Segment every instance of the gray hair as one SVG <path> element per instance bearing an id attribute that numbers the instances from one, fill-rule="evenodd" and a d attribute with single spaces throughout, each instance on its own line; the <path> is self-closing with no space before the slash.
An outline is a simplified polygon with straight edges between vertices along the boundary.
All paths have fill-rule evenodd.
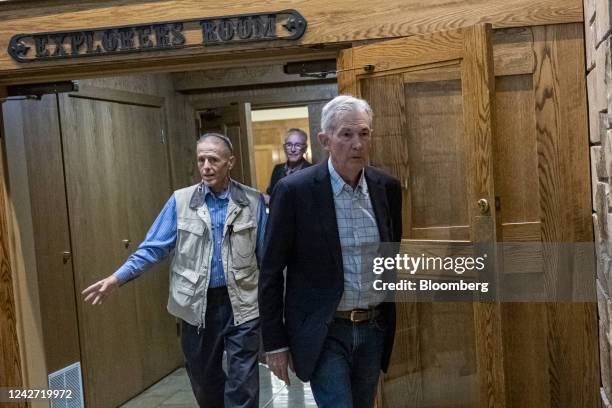
<path id="1" fill-rule="evenodd" d="M 212 137 L 215 138 L 219 139 L 224 142 L 231 156 L 232 154 L 233 156 L 233 147 L 232 143 L 228 137 L 219 133 L 209 132 L 211 133 L 205 133 L 200 136 L 197 141 L 196 146 L 203 142 L 207 139 Z"/>
<path id="2" fill-rule="evenodd" d="M 308 137 L 307 133 L 303 130 L 298 128 L 292 128 L 288 129 L 285 135 L 285 141 L 288 139 L 289 135 L 294 134 L 294 133 L 299 135 L 303 138 L 306 143 L 308 142 Z"/>
<path id="3" fill-rule="evenodd" d="M 326 104 L 323 108 L 321 119 L 321 131 L 329 135 L 333 134 L 338 123 L 340 114 L 344 112 L 358 110 L 367 114 L 370 127 L 372 124 L 373 113 L 369 104 L 364 100 L 348 95 L 339 95 Z"/>

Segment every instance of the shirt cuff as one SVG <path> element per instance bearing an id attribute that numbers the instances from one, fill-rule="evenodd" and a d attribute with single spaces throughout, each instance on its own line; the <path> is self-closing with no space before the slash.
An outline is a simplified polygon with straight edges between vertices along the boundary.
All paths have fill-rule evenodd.
<path id="1" fill-rule="evenodd" d="M 122 286 L 133 278 L 131 270 L 124 265 L 120 268 L 113 274 L 116 278 L 118 282 L 119 286 Z"/>
<path id="2" fill-rule="evenodd" d="M 285 347 L 278 349 L 265 352 L 268 354 L 273 354 L 282 352 L 290 350 L 289 349 L 289 347 Z"/>

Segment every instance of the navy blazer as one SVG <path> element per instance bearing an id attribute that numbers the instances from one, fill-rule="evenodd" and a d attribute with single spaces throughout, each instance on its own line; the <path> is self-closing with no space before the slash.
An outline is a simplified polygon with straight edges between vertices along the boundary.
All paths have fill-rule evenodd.
<path id="1" fill-rule="evenodd" d="M 271 176 L 270 183 L 265 192 L 269 195 L 272 193 L 275 186 L 279 180 L 287 176 L 285 169 L 286 163 L 278 163 L 273 169 Z M 312 166 L 313 164 L 304 159 L 304 162 L 301 169 L 297 171 L 300 171 L 308 167 Z"/>
<path id="2" fill-rule="evenodd" d="M 342 256 L 329 171 L 326 159 L 321 163 L 302 170 L 278 182 L 272 196 L 259 279 L 259 307 L 264 349 L 270 351 L 285 347 L 290 348 L 297 376 L 304 381 L 308 381 L 313 373 L 331 322 L 343 294 L 344 282 Z M 373 167 L 365 167 L 365 176 L 382 242 L 400 242 L 402 233 L 401 209 L 402 205 L 401 187 L 398 180 Z M 383 310 L 387 324 L 382 368 L 386 372 L 392 348 L 395 330 L 395 304 L 383 303 Z M 287 270 L 285 281 L 283 274 L 285 266 Z"/>

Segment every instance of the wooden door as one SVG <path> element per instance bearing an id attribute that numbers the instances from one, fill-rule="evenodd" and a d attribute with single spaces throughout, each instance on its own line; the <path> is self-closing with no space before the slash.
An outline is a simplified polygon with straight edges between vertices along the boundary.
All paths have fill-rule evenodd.
<path id="1" fill-rule="evenodd" d="M 251 122 L 251 110 L 250 103 L 246 102 L 240 102 L 227 107 L 210 108 L 200 112 L 200 135 L 209 132 L 216 132 L 226 135 L 232 142 L 234 150 L 235 161 L 235 165 L 231 172 L 231 177 L 242 183 L 254 187 L 256 186 L 255 154 L 253 142 L 253 136 Z"/>
<path id="2" fill-rule="evenodd" d="M 24 218 L 29 217 L 28 207 L 31 211 L 31 221 L 32 235 L 30 243 L 26 243 L 30 238 L 25 229 L 19 228 L 24 248 L 28 248 L 29 252 L 23 252 L 27 258 L 23 264 L 27 272 L 28 291 L 39 293 L 42 335 L 45 354 L 46 374 L 59 370 L 80 360 L 78 324 L 72 262 L 69 256 L 71 248 L 65 192 L 64 173 L 57 95 L 44 95 L 38 100 L 10 100 L 2 104 L 9 167 L 13 177 L 22 177 L 20 185 L 11 187 L 11 196 L 17 211 L 24 211 Z M 58 331 L 64 335 L 57 336 Z"/>
<path id="3" fill-rule="evenodd" d="M 440 248 L 456 242 L 471 243 L 494 243 L 497 231 L 495 206 L 491 204 L 487 211 L 481 211 L 477 202 L 482 199 L 494 204 L 492 159 L 493 99 L 494 86 L 490 26 L 477 26 L 469 28 L 348 49 L 340 54 L 339 92 L 359 95 L 371 104 L 374 114 L 371 163 L 389 171 L 400 179 L 403 187 L 403 238 L 413 244 L 436 242 Z M 392 361 L 383 386 L 383 402 L 386 406 L 445 407 L 498 406 L 503 402 L 504 388 L 500 341 L 499 305 L 492 303 L 398 303 L 398 327 Z M 454 279 L 449 275 L 440 278 Z"/>
<path id="4" fill-rule="evenodd" d="M 553 293 L 560 292 L 562 299 L 569 300 L 568 293 L 595 292 L 595 270 L 585 261 L 577 262 L 581 248 L 592 247 L 593 235 L 590 183 L 586 88 L 584 70 L 584 28 L 582 24 L 557 25 L 495 30 L 494 48 L 496 91 L 496 122 L 494 147 L 495 167 L 495 195 L 499 197 L 502 238 L 504 242 L 504 280 L 538 282 Z M 598 365 L 596 304 L 594 295 L 569 302 L 503 302 L 502 307 L 502 333 L 506 387 L 506 405 L 512 407 L 599 407 L 599 370 Z M 534 249 L 517 259 L 507 242 Z"/>
<path id="5" fill-rule="evenodd" d="M 427 244 L 501 242 L 587 242 L 592 240 L 585 91 L 582 60 L 583 37 L 579 24 L 490 31 L 484 26 L 395 40 L 344 50 L 339 57 L 339 92 L 358 95 L 369 101 L 374 111 L 372 164 L 383 167 L 401 180 L 404 191 L 404 244 Z M 379 402 L 382 406 L 447 407 L 501 406 L 516 407 L 598 406 L 597 327 L 594 303 L 436 303 L 398 303 L 398 327 L 391 367 L 384 378 Z M 560 262 L 558 251 L 533 253 L 521 263 L 505 251 L 499 255 L 494 277 L 523 279 L 536 276 L 549 288 L 567 284 L 566 277 L 558 273 Z M 491 212 L 483 217 L 476 203 L 482 197 L 489 201 Z M 577 285 L 594 286 L 594 272 Z"/>
<path id="6" fill-rule="evenodd" d="M 133 105 L 121 105 L 127 121 L 121 121 L 124 135 L 128 135 L 122 144 L 126 147 L 128 158 L 126 163 L 127 175 L 122 181 L 128 209 L 127 219 L 129 246 L 130 251 L 136 249 L 144 237 L 163 206 L 172 194 L 167 145 L 163 111 L 159 108 Z M 169 290 L 169 259 L 155 266 L 135 282 L 136 315 L 138 319 L 138 329 L 140 348 L 139 352 L 142 365 L 141 376 L 145 387 L 164 376 L 183 361 L 178 349 L 178 321 L 168 314 L 166 307 Z"/>
<path id="7" fill-rule="evenodd" d="M 79 294 L 85 287 L 115 271 L 144 238 L 146 232 L 171 193 L 166 148 L 162 142 L 163 116 L 160 108 L 126 103 L 118 103 L 75 94 L 60 96 L 60 113 L 65 161 L 65 172 L 76 290 Z M 164 262 L 133 283 L 125 286 L 102 306 L 94 307 L 78 301 L 80 339 L 84 371 L 86 404 L 92 407 L 116 406 L 140 392 L 178 366 L 181 360 L 175 320 L 164 310 L 168 293 L 168 264 Z"/>

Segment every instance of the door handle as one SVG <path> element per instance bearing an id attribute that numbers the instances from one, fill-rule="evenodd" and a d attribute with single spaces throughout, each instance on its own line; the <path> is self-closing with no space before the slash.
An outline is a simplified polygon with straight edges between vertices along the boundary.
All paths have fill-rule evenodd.
<path id="1" fill-rule="evenodd" d="M 65 264 L 69 262 L 71 260 L 72 256 L 71 252 L 69 251 L 63 251 L 62 254 L 62 258 L 63 264 Z"/>
<path id="2" fill-rule="evenodd" d="M 489 203 L 487 199 L 482 198 L 480 199 L 479 199 L 477 203 L 480 210 L 481 214 L 486 214 L 488 213 L 490 208 Z"/>
<path id="3" fill-rule="evenodd" d="M 128 248 L 130 246 L 131 242 L 129 239 L 124 239 L 121 241 L 125 248 Z"/>

